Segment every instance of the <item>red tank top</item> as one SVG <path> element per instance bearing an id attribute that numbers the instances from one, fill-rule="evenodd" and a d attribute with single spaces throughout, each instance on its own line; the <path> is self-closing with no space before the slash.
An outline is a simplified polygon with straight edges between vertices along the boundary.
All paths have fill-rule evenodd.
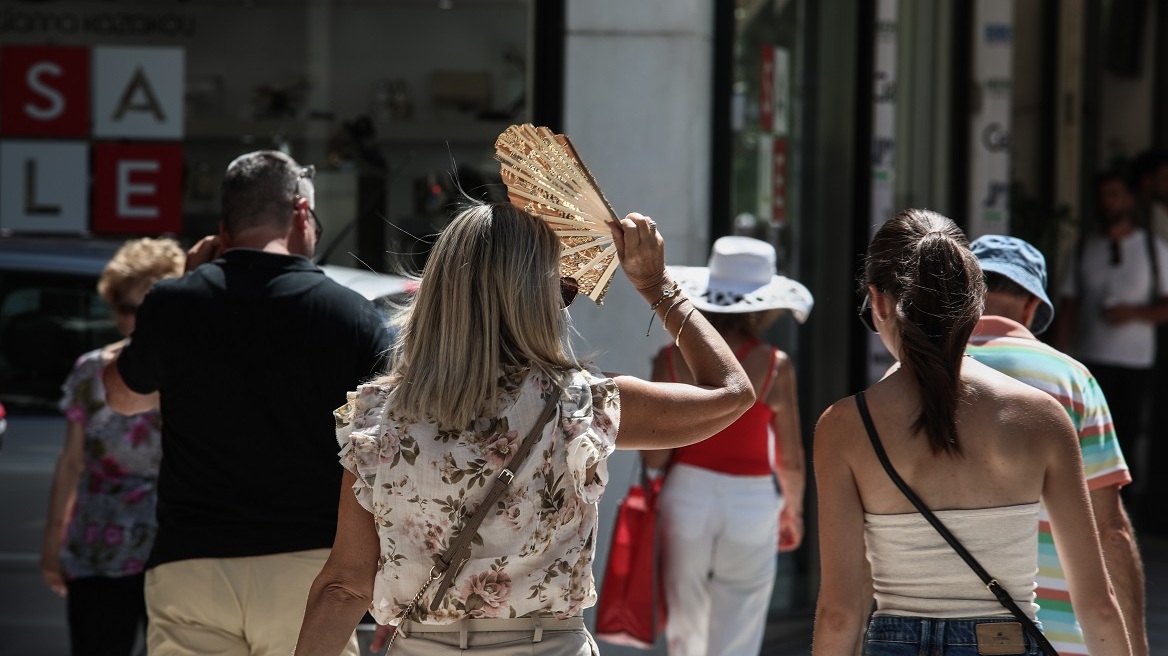
<path id="1" fill-rule="evenodd" d="M 772 348 L 770 366 L 761 390 L 755 403 L 731 425 L 706 440 L 675 450 L 670 464 L 685 464 L 727 474 L 745 476 L 766 476 L 772 474 L 772 465 L 770 428 L 774 413 L 765 401 L 774 372 L 778 350 Z M 670 381 L 678 382 L 673 359 L 673 346 L 670 346 L 667 359 Z M 760 340 L 754 339 L 745 344 L 736 355 L 740 362 Z"/>

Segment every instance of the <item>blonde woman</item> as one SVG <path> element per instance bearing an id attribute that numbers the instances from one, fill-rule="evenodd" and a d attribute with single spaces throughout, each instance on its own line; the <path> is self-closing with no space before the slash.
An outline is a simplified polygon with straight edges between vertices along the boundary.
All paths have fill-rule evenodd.
<path id="1" fill-rule="evenodd" d="M 65 443 L 57 461 L 41 555 L 41 572 L 51 590 L 66 597 L 72 653 L 129 655 L 146 621 L 143 591 L 143 567 L 151 547 L 155 530 L 155 488 L 161 453 L 158 411 L 153 410 L 129 417 L 115 413 L 107 406 L 101 371 L 124 345 L 125 340 L 81 355 L 64 384 L 61 407 L 68 420 Z M 98 292 L 113 310 L 118 331 L 127 338 L 134 330 L 136 311 L 151 286 L 159 280 L 182 275 L 186 255 L 174 240 L 145 238 L 126 242 L 108 263 L 98 283 Z"/>
<path id="2" fill-rule="evenodd" d="M 589 655 L 597 650 L 583 624 L 582 611 L 596 602 L 592 568 L 596 544 L 597 504 L 608 478 L 606 460 L 615 448 L 648 449 L 679 447 L 702 439 L 728 425 L 754 402 L 750 381 L 723 340 L 672 282 L 664 268 L 664 242 L 652 221 L 635 213 L 611 226 L 624 273 L 677 341 L 695 384 L 651 383 L 631 376 L 609 376 L 575 360 L 566 344 L 566 310 L 576 286 L 559 275 L 560 244 L 548 224 L 509 204 L 475 204 L 456 216 L 438 239 L 414 299 L 402 318 L 398 360 L 391 375 L 359 389 L 338 413 L 338 436 L 345 473 L 337 534 L 332 554 L 311 590 L 296 654 L 337 654 L 366 609 L 381 623 L 399 625 L 393 654 L 521 653 Z M 431 580 L 436 556 L 442 556 L 529 434 L 537 441 L 496 504 L 490 506 L 449 586 Z M 536 416 L 550 409 L 546 423 Z"/>
<path id="3" fill-rule="evenodd" d="M 1043 654 L 1040 642 L 1006 609 L 894 483 L 876 455 L 880 443 L 892 466 L 925 505 L 1004 589 L 1024 616 L 1034 622 L 1039 500 L 1046 506 L 1059 554 L 1075 567 L 1067 569 L 1070 594 L 1091 655 L 1130 655 L 1131 649 L 1116 599 L 1108 579 L 1086 487 L 1079 442 L 1065 410 L 1051 396 L 964 356 L 969 337 L 982 312 L 985 290 L 982 271 L 963 233 L 948 218 L 927 210 L 905 210 L 884 224 L 873 238 L 866 255 L 862 284 L 867 296 L 860 316 L 901 364 L 899 368 L 861 394 L 838 401 L 823 414 L 816 429 L 813 456 L 818 497 L 821 584 L 815 620 L 813 653 L 817 656 L 854 655 L 871 596 L 866 596 L 869 564 L 877 607 L 864 635 L 865 656 L 972 656 L 976 654 Z"/>

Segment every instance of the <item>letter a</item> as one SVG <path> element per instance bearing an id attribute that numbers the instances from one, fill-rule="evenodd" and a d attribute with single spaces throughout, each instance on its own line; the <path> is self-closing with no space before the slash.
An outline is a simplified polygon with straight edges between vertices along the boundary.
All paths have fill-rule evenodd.
<path id="1" fill-rule="evenodd" d="M 113 117 L 114 121 L 121 120 L 126 111 L 130 110 L 141 111 L 151 111 L 159 122 L 163 122 L 167 119 L 155 94 L 141 69 L 138 67 L 127 86 L 119 102 Z M 145 97 L 144 102 L 132 103 L 135 92 L 140 89 Z"/>

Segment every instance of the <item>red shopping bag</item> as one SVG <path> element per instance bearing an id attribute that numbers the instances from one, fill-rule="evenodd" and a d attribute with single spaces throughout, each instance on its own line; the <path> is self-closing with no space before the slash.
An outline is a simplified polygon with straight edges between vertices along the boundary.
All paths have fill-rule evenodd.
<path id="1" fill-rule="evenodd" d="M 649 482 L 642 471 L 642 482 L 632 486 L 619 508 L 597 609 L 596 637 L 610 643 L 643 648 L 652 648 L 666 621 L 666 609 L 662 592 L 658 566 L 657 530 L 658 518 L 657 497 L 664 477 Z"/>

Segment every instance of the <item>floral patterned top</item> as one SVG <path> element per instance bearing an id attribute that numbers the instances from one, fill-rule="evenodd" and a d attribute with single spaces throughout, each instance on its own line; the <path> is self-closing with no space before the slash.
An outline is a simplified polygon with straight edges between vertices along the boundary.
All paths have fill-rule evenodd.
<path id="1" fill-rule="evenodd" d="M 118 577 L 140 573 L 152 546 L 156 530 L 155 509 L 157 476 L 161 458 L 160 415 L 154 411 L 128 417 L 116 413 L 106 405 L 102 371 L 105 361 L 103 348 L 81 355 L 63 386 L 64 397 L 59 405 L 67 418 L 84 425 L 84 469 L 80 478 L 76 501 L 61 551 L 62 563 L 67 576 L 72 579 L 91 576 Z"/>
<path id="2" fill-rule="evenodd" d="M 375 517 L 382 551 L 370 612 L 380 623 L 394 623 L 428 578 L 433 555 L 443 553 L 462 520 L 473 514 L 497 472 L 505 466 L 544 408 L 549 394 L 559 393 L 558 408 L 494 512 L 486 516 L 471 546 L 470 558 L 456 576 L 436 612 L 429 609 L 438 584 L 431 585 L 412 617 L 423 623 L 444 624 L 467 618 L 510 618 L 550 612 L 562 619 L 576 615 L 597 601 L 592 572 L 598 514 L 597 503 L 608 480 L 607 457 L 613 452 L 619 421 L 619 393 L 614 381 L 588 369 L 568 371 L 561 390 L 543 372 L 519 370 L 501 376 L 501 413 L 496 417 L 481 417 L 464 431 L 442 431 L 433 423 L 402 421 L 387 404 L 390 388 L 374 384 L 361 386 L 336 413 L 341 463 L 358 477 L 353 488 L 359 503 Z"/>

